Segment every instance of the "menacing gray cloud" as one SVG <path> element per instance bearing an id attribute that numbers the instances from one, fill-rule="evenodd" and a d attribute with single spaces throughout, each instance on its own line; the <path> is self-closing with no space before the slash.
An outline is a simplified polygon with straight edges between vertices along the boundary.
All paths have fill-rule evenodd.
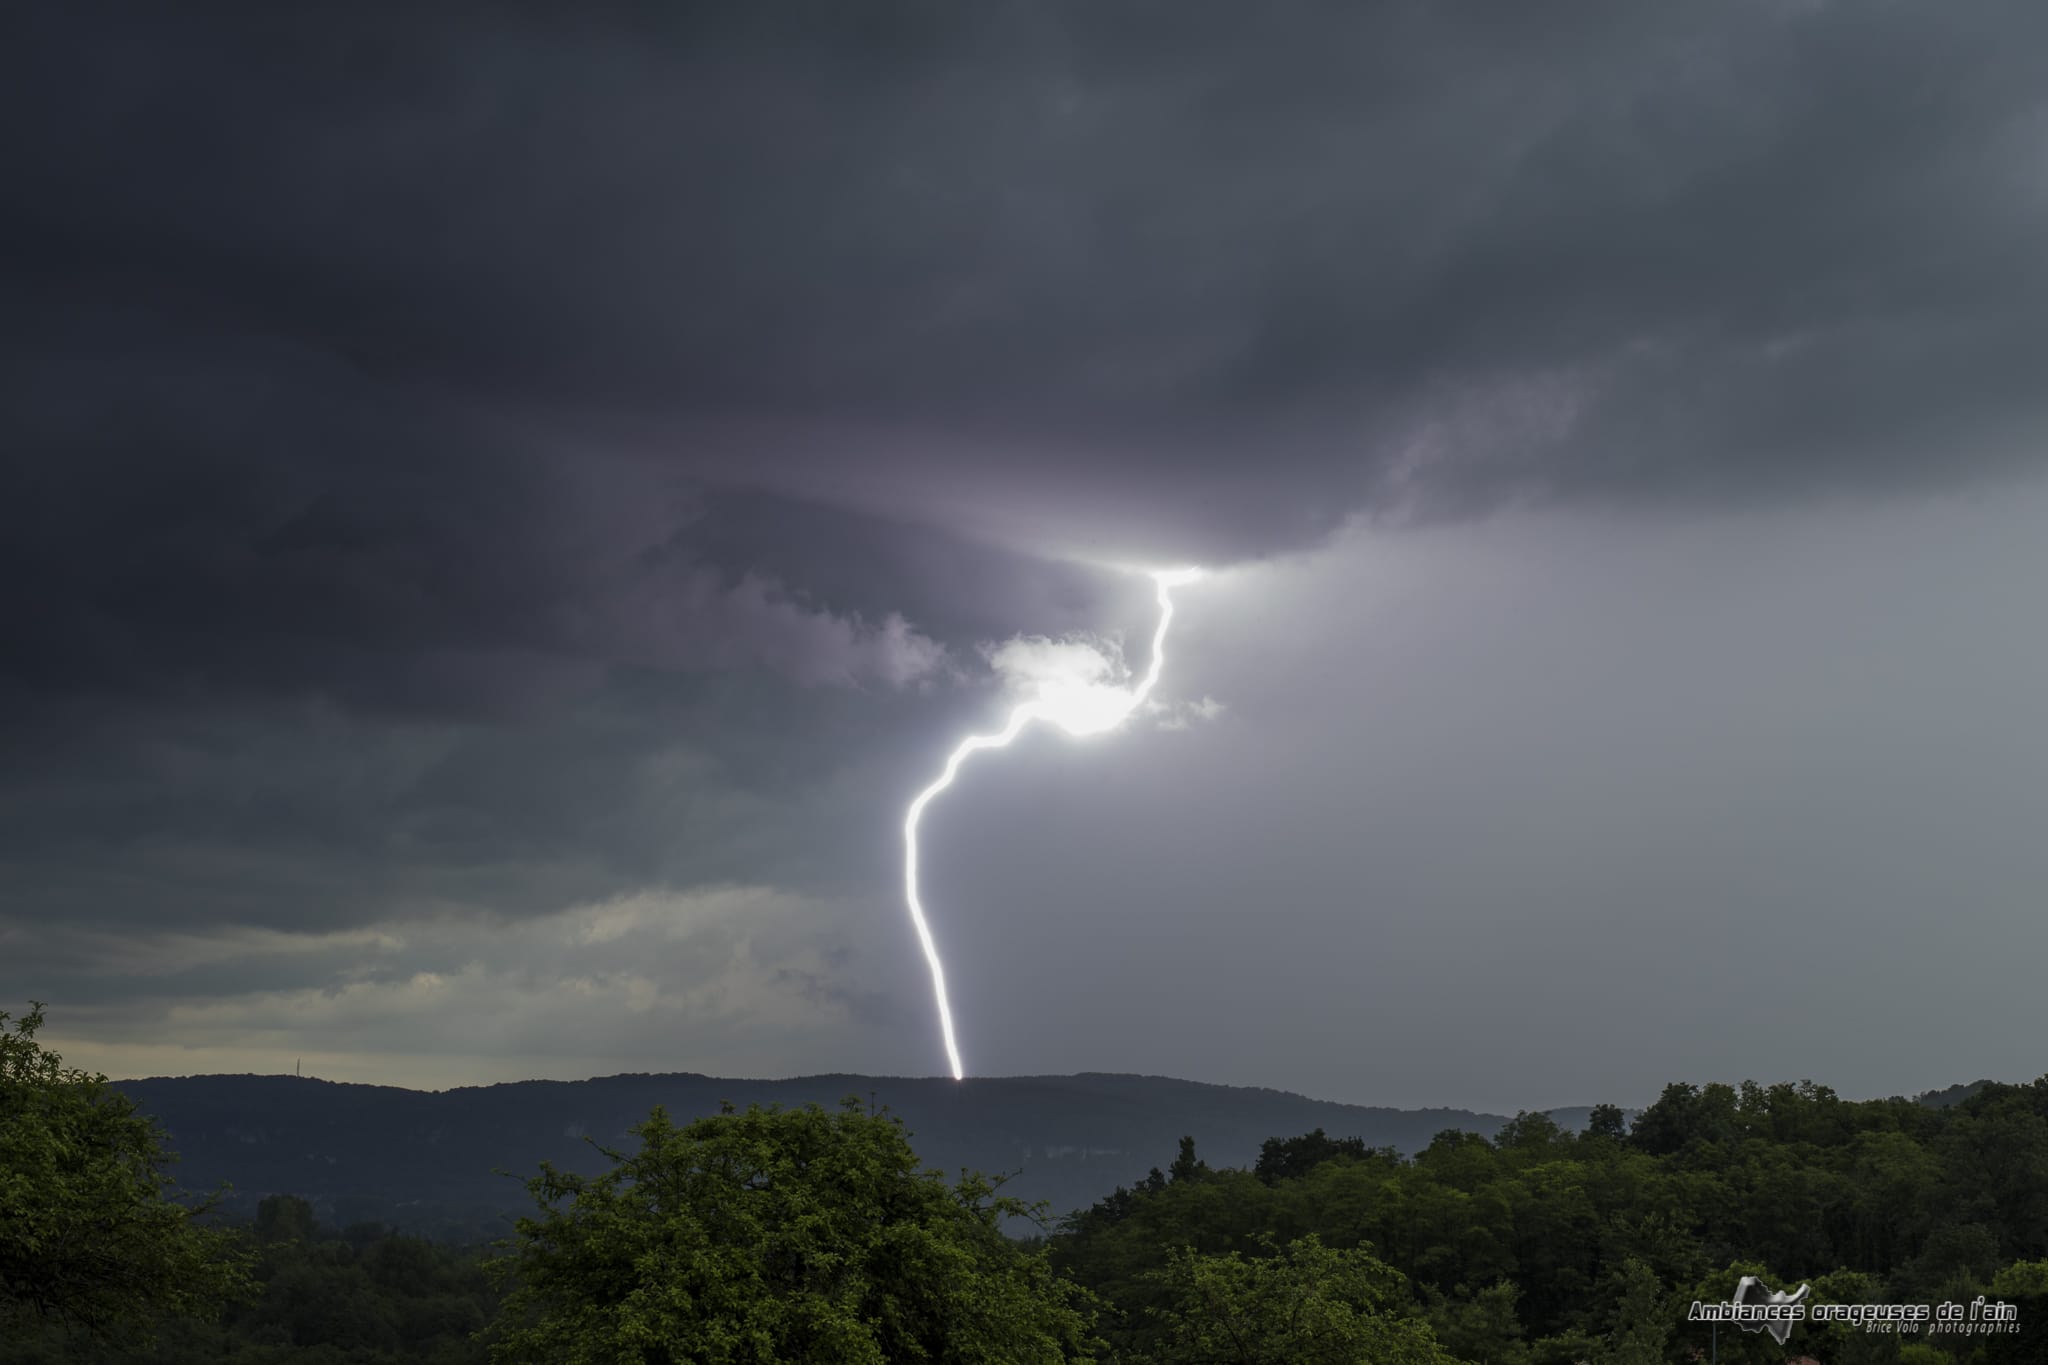
<path id="1" fill-rule="evenodd" d="M 2042 348 L 2042 16 L 2027 5 L 1858 6 L 1756 2 L 1675 12 L 1619 3 L 1447 10 L 1433 5 L 928 5 L 429 10 L 401 23 L 360 6 L 295 6 L 290 21 L 50 6 L 15 47 L 6 150 L 16 170 L 9 257 L 74 310 L 87 292 L 113 292 L 179 334 L 199 323 L 254 338 L 285 368 L 289 342 L 347 367 L 390 413 L 450 394 L 571 439 L 628 446 L 696 474 L 959 522 L 1028 542 L 1227 558 L 1305 544 L 1357 509 L 1444 514 L 1543 495 L 1728 497 L 1953 478 L 2030 452 Z M 82 323 L 59 338 L 60 391 L 111 399 L 157 363 Z M 234 442 L 275 446 L 319 433 L 245 415 Z M 365 459 L 360 431 L 335 442 L 336 478 Z"/>
<path id="2" fill-rule="evenodd" d="M 537 916 L 659 885 L 766 884 L 826 901 L 888 883 L 892 812 L 973 704 L 982 643 L 1142 623 L 1147 590 L 1103 561 L 1229 563 L 1320 546 L 1351 519 L 1451 521 L 1530 501 L 1683 508 L 1986 480 L 2038 460 L 2048 403 L 2048 178 L 2048 14 L 2014 0 L 1948 5 L 1749 0 L 1703 5 L 1148 0 L 719 4 L 197 6 L 55 0 L 11 16 L 0 60 L 0 816 L 0 936 L 61 913 L 92 943 L 137 921 L 331 930 L 341 953 L 372 925 L 474 907 Z M 51 948 L 50 970 L 76 985 L 93 971 Z"/>

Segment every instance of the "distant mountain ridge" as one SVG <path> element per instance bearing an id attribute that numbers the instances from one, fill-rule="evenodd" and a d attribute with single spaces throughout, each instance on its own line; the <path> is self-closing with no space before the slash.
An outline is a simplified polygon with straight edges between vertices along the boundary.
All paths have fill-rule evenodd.
<path id="1" fill-rule="evenodd" d="M 1918 1103 L 1933 1108 L 1948 1108 L 1960 1103 L 1996 1083 L 1987 1079 L 1980 1079 L 1973 1082 L 1958 1084 L 1940 1090 L 1928 1091 L 1915 1097 Z"/>
<path id="2" fill-rule="evenodd" d="M 494 1171 L 526 1177 L 545 1159 L 565 1169 L 594 1173 L 608 1164 L 585 1138 L 610 1146 L 631 1145 L 627 1130 L 659 1103 L 679 1122 L 717 1112 L 721 1103 L 835 1106 L 851 1094 L 901 1116 L 924 1163 L 955 1176 L 961 1167 L 1016 1175 L 1006 1191 L 1051 1202 L 1056 1214 L 1080 1208 L 1170 1162 L 1181 1135 L 1192 1134 L 1210 1165 L 1250 1165 L 1264 1140 L 1315 1130 L 1413 1153 L 1447 1128 L 1492 1135 L 1509 1117 L 1450 1108 L 1410 1110 L 1342 1104 L 1275 1090 L 1106 1073 L 964 1080 L 827 1075 L 781 1080 L 728 1079 L 678 1073 L 619 1075 L 580 1081 L 530 1081 L 429 1092 L 283 1076 L 238 1075 L 131 1080 L 115 1085 L 164 1126 L 181 1160 L 174 1173 L 186 1189 L 204 1191 L 231 1182 L 230 1210 L 247 1211 L 267 1193 L 300 1194 L 334 1223 L 378 1221 L 454 1241 L 495 1236 L 531 1204 L 519 1182 Z M 1583 1127 L 1589 1107 L 1548 1111 L 1561 1125 Z"/>

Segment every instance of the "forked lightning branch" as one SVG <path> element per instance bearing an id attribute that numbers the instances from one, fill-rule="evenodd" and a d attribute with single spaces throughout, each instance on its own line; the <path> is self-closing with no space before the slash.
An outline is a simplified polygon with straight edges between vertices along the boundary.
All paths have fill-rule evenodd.
<path id="1" fill-rule="evenodd" d="M 1078 738 L 1100 734 L 1116 728 L 1145 702 L 1158 683 L 1164 664 L 1164 645 L 1174 612 L 1171 590 L 1203 576 L 1198 568 L 1149 571 L 1156 586 L 1159 613 L 1146 673 L 1133 688 L 1123 689 L 1092 684 L 1057 690 L 1042 689 L 1040 695 L 1016 706 L 1000 731 L 966 738 L 951 752 L 939 776 L 910 802 L 904 821 L 906 901 L 930 971 L 944 1044 L 954 1080 L 965 1079 L 946 987 L 943 965 L 920 897 L 918 829 L 923 813 L 935 798 L 952 785 L 966 759 L 980 750 L 1006 748 L 1034 721 L 1045 721 Z"/>

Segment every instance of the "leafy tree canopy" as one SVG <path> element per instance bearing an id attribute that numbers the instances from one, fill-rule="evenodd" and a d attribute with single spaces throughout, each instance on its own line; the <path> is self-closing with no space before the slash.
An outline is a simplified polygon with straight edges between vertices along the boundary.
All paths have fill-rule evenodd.
<path id="1" fill-rule="evenodd" d="M 546 1166 L 527 1184 L 542 1212 L 521 1220 L 511 1254 L 497 1264 L 512 1286 L 492 1358 L 501 1362 L 729 1365 L 789 1361 L 879 1365 L 921 1361 L 1034 1363 L 1090 1359 L 1093 1311 L 1085 1296 L 999 1230 L 1002 1218 L 1040 1213 L 975 1174 L 949 1185 L 939 1173 L 921 1170 L 899 1121 L 848 1099 L 841 1111 L 749 1107 L 676 1127 L 659 1107 L 636 1130 L 638 1152 L 608 1152 L 613 1169 L 587 1179 Z"/>
<path id="2" fill-rule="evenodd" d="M 1365 1159 L 1368 1150 L 1361 1137 L 1331 1138 L 1319 1127 L 1309 1133 L 1295 1138 L 1268 1138 L 1262 1146 L 1253 1170 L 1260 1180 L 1269 1185 L 1284 1179 L 1299 1178 L 1324 1162 L 1340 1158 Z"/>
<path id="3" fill-rule="evenodd" d="M 1259 1238 L 1259 1254 L 1248 1257 L 1236 1252 L 1204 1255 L 1186 1247 L 1174 1252 L 1153 1279 L 1165 1292 L 1162 1302 L 1146 1310 L 1157 1324 L 1150 1343 L 1127 1357 L 1136 1365 L 1456 1365 L 1455 1359 L 1442 1349 L 1428 1324 L 1409 1309 L 1402 1277 L 1362 1248 L 1327 1248 L 1313 1234 L 1280 1248 L 1269 1238 Z"/>
<path id="4" fill-rule="evenodd" d="M 55 1320 L 94 1337 L 145 1336 L 164 1317 L 209 1316 L 248 1291 L 247 1262 L 227 1233 L 197 1223 L 207 1205 L 191 1209 L 176 1202 L 161 1131 L 100 1076 L 64 1067 L 60 1057 L 35 1042 L 45 1017 L 40 1002 L 8 1029 L 9 1014 L 0 1011 L 0 1337 L 39 1321 Z"/>

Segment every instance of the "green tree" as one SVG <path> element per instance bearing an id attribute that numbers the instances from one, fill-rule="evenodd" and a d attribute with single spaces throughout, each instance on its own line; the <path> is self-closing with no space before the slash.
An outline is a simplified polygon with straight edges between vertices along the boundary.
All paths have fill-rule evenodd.
<path id="1" fill-rule="evenodd" d="M 1998 1267 L 1997 1241 L 1991 1230 L 1983 1225 L 1946 1223 L 1934 1229 L 1917 1254 L 1891 1277 L 1891 1288 L 1900 1301 L 1921 1302 L 1967 1301 L 1982 1291 Z"/>
<path id="2" fill-rule="evenodd" d="M 1554 1119 L 1546 1113 L 1535 1111 L 1521 1111 L 1500 1128 L 1494 1139 L 1494 1146 L 1503 1149 L 1525 1149 L 1540 1153 L 1565 1143 L 1568 1137 Z"/>
<path id="3" fill-rule="evenodd" d="M 1455 1357 L 1497 1365 L 1526 1365 L 1532 1357 L 1516 1307 L 1520 1292 L 1515 1282 L 1503 1280 L 1474 1292 L 1449 1297 L 1436 1290 L 1424 1290 L 1427 1316 L 1439 1341 Z"/>
<path id="4" fill-rule="evenodd" d="M 1856 1324 L 1831 1323 L 1808 1323 L 1796 1328 L 1792 1344 L 1801 1346 L 1806 1354 L 1817 1355 L 1833 1365 L 1888 1365 L 1898 1359 L 1900 1340 L 1896 1333 L 1868 1331 Z M 1890 1301 L 1881 1277 L 1865 1272 L 1838 1270 L 1812 1280 L 1811 1304 L 1878 1304 Z"/>
<path id="5" fill-rule="evenodd" d="M 1341 1158 L 1365 1159 L 1368 1150 L 1360 1137 L 1331 1138 L 1319 1127 L 1311 1132 L 1294 1138 L 1269 1138 L 1263 1143 L 1253 1171 L 1262 1182 L 1271 1185 L 1283 1179 L 1301 1178 L 1322 1163 Z"/>
<path id="6" fill-rule="evenodd" d="M 1164 1291 L 1153 1276 L 1165 1267 L 1171 1250 L 1189 1246 L 1206 1253 L 1253 1250 L 1260 1234 L 1294 1236 L 1298 1231 L 1276 1234 L 1276 1229 L 1294 1223 L 1301 1210 L 1285 1208 L 1292 1190 L 1269 1187 L 1245 1170 L 1223 1170 L 1198 1179 L 1148 1181 L 1137 1190 L 1078 1215 L 1047 1248 L 1056 1268 L 1114 1306 L 1101 1325 L 1111 1344 L 1126 1350 L 1143 1346 L 1152 1336 L 1147 1308 L 1163 1302 Z M 1312 1174 L 1335 1171 L 1353 1163 L 1331 1163 Z"/>
<path id="7" fill-rule="evenodd" d="M 2038 1364 L 2043 1354 L 2041 1337 L 2048 1332 L 2048 1260 L 2010 1263 L 1995 1274 L 1988 1289 L 1988 1297 L 1994 1302 L 2009 1305 L 2017 1310 L 2017 1333 L 1990 1335 L 1984 1339 L 1984 1365 L 2020 1365 L 2020 1361 Z"/>
<path id="8" fill-rule="evenodd" d="M 1197 1157 L 1195 1139 L 1191 1136 L 1182 1136 L 1177 1155 L 1169 1167 L 1168 1178 L 1171 1183 L 1199 1179 L 1211 1174 L 1208 1165 Z"/>
<path id="9" fill-rule="evenodd" d="M 1604 1139 L 1618 1141 L 1628 1136 L 1626 1113 L 1619 1107 L 1612 1104 L 1603 1103 L 1592 1107 L 1583 1135 L 1589 1139 Z"/>
<path id="10" fill-rule="evenodd" d="M 1666 1291 L 1651 1266 L 1632 1257 L 1621 1264 L 1610 1278 L 1608 1297 L 1613 1306 L 1609 1320 L 1609 1334 L 1596 1358 L 1598 1365 L 1662 1365 L 1670 1330 Z"/>
<path id="11" fill-rule="evenodd" d="M 542 1213 L 520 1220 L 511 1253 L 495 1264 L 514 1287 L 499 1318 L 493 1360 L 568 1365 L 750 1365 L 755 1362 L 1049 1362 L 1090 1359 L 1093 1311 L 1084 1294 L 1002 1233 L 1001 1219 L 1040 1214 L 971 1173 L 955 1185 L 920 1167 L 899 1121 L 849 1099 L 840 1111 L 749 1107 L 676 1127 L 659 1107 L 634 1131 L 641 1148 L 630 1155 L 608 1151 L 613 1169 L 588 1179 L 544 1165 L 528 1185 Z"/>
<path id="12" fill-rule="evenodd" d="M 1166 1291 L 1163 1302 L 1147 1309 L 1160 1328 L 1147 1348 L 1130 1356 L 1136 1365 L 1457 1365 L 1406 1300 L 1404 1278 L 1362 1248 L 1345 1250 L 1326 1247 L 1312 1234 L 1281 1248 L 1262 1238 L 1261 1254 L 1248 1258 L 1237 1252 L 1204 1254 L 1182 1247 L 1153 1278 Z"/>
<path id="13" fill-rule="evenodd" d="M 149 1336 L 159 1319 L 181 1316 L 209 1317 L 248 1292 L 247 1260 L 230 1236 L 196 1221 L 211 1203 L 191 1209 L 176 1202 L 161 1130 L 98 1075 L 67 1067 L 34 1039 L 45 1018 L 39 1001 L 8 1030 L 9 1014 L 0 1010 L 0 1338 L 34 1320 L 59 1323 L 93 1337 Z"/>
<path id="14" fill-rule="evenodd" d="M 1713 1083 L 1700 1088 L 1685 1082 L 1668 1085 L 1656 1102 L 1638 1116 L 1627 1137 L 1634 1146 L 1653 1155 L 1671 1155 L 1695 1143 L 1727 1143 L 1740 1135 L 1742 1120 L 1737 1089 L 1725 1084 Z"/>

